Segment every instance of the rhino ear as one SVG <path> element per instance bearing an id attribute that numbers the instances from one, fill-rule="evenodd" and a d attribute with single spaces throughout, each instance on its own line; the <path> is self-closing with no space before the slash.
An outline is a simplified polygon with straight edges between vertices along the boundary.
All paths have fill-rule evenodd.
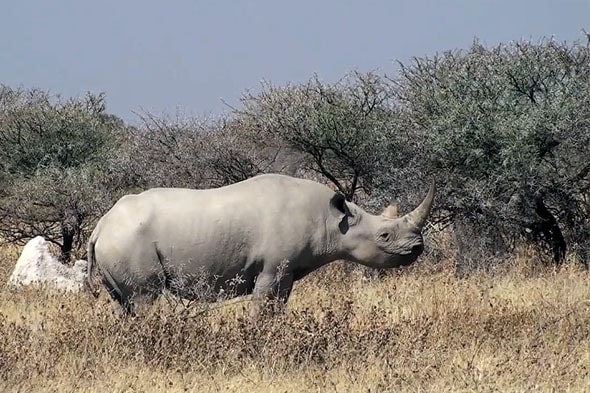
<path id="1" fill-rule="evenodd" d="M 349 213 L 349 210 L 346 204 L 346 200 L 343 194 L 339 192 L 335 192 L 333 196 L 330 201 L 330 205 L 334 208 L 340 213 L 345 215 Z"/>
<path id="2" fill-rule="evenodd" d="M 357 224 L 360 218 L 360 216 L 354 206 L 348 206 L 346 199 L 342 193 L 336 192 L 332 198 L 331 197 L 330 203 L 332 210 L 336 214 L 340 221 L 338 225 L 341 232 L 343 235 L 347 232 L 349 228 Z"/>
<path id="3" fill-rule="evenodd" d="M 338 222 L 338 227 L 341 233 L 346 234 L 351 226 L 351 222 L 350 222 L 353 218 L 349 208 L 346 203 L 346 199 L 342 193 L 336 192 L 333 196 L 330 201 L 331 209 L 337 218 Z"/>

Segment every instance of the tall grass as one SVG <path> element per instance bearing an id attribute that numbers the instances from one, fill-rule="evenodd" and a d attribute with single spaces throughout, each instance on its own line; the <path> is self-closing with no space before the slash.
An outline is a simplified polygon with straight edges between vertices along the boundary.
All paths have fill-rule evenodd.
<path id="1" fill-rule="evenodd" d="M 366 281 L 346 272 L 338 262 L 307 277 L 296 285 L 285 314 L 254 324 L 248 318 L 247 302 L 237 302 L 204 312 L 198 307 L 173 309 L 164 301 L 146 310 L 140 318 L 125 319 L 114 313 L 112 303 L 104 294 L 97 300 L 89 295 L 65 295 L 34 289 L 16 292 L 4 287 L 0 293 L 0 392 L 186 392 L 293 392 L 310 391 L 365 392 L 590 391 L 590 276 L 571 263 L 558 270 L 536 267 L 532 256 L 521 255 L 499 274 L 455 278 L 450 260 L 435 265 L 425 258 L 418 264 L 375 281 Z M 0 259 L 0 280 L 5 283 L 20 250 L 3 249 Z"/>

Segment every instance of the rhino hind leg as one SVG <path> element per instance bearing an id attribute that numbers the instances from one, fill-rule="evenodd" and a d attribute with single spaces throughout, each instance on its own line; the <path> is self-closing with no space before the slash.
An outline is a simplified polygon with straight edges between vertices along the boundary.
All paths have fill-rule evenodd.
<path id="1" fill-rule="evenodd" d="M 118 303 L 121 307 L 126 315 L 132 316 L 136 316 L 134 303 L 132 298 L 127 294 L 123 292 L 119 286 L 108 272 L 103 272 L 103 283 L 110 297 Z"/>
<path id="2" fill-rule="evenodd" d="M 111 274 L 108 270 L 103 272 L 103 283 L 111 298 L 119 304 L 126 315 L 134 317 L 137 315 L 138 300 L 141 305 L 152 305 L 162 291 L 165 286 L 165 277 L 159 265 L 158 265 L 147 274 L 141 274 L 117 271 L 115 275 Z M 145 258 L 143 260 L 147 259 L 149 255 L 140 255 Z"/>

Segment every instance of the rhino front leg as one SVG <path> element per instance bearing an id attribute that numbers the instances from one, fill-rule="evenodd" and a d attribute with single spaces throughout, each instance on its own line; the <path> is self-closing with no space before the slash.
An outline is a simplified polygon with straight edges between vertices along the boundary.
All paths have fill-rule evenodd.
<path id="1" fill-rule="evenodd" d="M 266 273 L 262 273 L 258 275 L 253 294 L 251 313 L 251 318 L 256 319 L 270 312 L 272 314 L 282 309 L 286 303 L 290 295 L 293 284 L 293 277 L 292 273 L 284 273 L 277 277 L 277 274 Z M 278 310 L 274 308 L 278 306 Z"/>

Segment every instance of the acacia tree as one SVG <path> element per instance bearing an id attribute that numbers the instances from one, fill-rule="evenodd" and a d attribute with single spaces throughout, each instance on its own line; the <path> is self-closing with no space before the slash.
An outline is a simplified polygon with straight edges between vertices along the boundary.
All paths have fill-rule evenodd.
<path id="1" fill-rule="evenodd" d="M 524 41 L 487 48 L 476 41 L 468 51 L 443 52 L 432 57 L 415 58 L 411 64 L 402 66 L 399 75 L 392 79 L 394 93 L 400 104 L 401 114 L 405 127 L 413 132 L 418 155 L 414 165 L 441 178 L 437 203 L 453 220 L 460 245 L 462 239 L 480 239 L 482 244 L 469 240 L 460 251 L 459 258 L 481 263 L 482 254 L 474 255 L 473 251 L 485 249 L 488 257 L 501 256 L 515 244 L 527 239 L 524 233 L 531 232 L 529 240 L 544 239 L 551 247 L 554 260 L 560 262 L 565 252 L 563 228 L 571 248 L 588 248 L 589 146 L 590 92 L 590 51 L 587 45 L 567 45 L 544 39 L 538 44 Z"/>
<path id="2" fill-rule="evenodd" d="M 201 159 L 201 154 L 204 147 L 203 136 L 207 129 L 208 125 L 206 120 L 185 117 L 178 114 L 174 117 L 164 115 L 160 116 L 147 113 L 140 115 L 141 125 L 131 131 L 132 141 L 130 148 L 130 156 L 135 158 L 130 164 L 133 172 L 140 181 L 142 188 L 155 187 L 183 187 L 196 188 L 203 184 L 205 180 Z"/>
<path id="3" fill-rule="evenodd" d="M 208 131 L 204 137 L 206 147 L 202 153 L 204 166 L 208 168 L 210 186 L 220 186 L 242 181 L 259 174 L 271 172 L 287 172 L 289 162 L 285 162 L 283 153 L 287 149 L 280 144 L 256 134 L 250 129 L 244 128 L 238 118 L 222 118 Z"/>
<path id="4" fill-rule="evenodd" d="M 277 87 L 265 82 L 259 94 L 246 93 L 242 98 L 242 107 L 234 112 L 244 128 L 250 130 L 268 140 L 280 141 L 290 148 L 304 154 L 306 167 L 332 183 L 348 200 L 352 200 L 359 191 L 370 193 L 381 186 L 380 182 L 384 180 L 383 173 L 391 171 L 391 166 L 402 162 L 393 155 L 403 156 L 403 139 L 392 134 L 391 122 L 395 120 L 389 98 L 386 80 L 374 73 L 365 74 L 353 72 L 333 84 L 322 82 L 316 77 L 303 84 Z"/>
<path id="5" fill-rule="evenodd" d="M 280 170 L 275 164 L 281 149 L 246 132 L 237 120 L 226 117 L 211 120 L 177 115 L 173 118 L 168 116 L 157 116 L 144 113 L 142 126 L 133 131 L 134 143 L 131 155 L 138 157 L 132 165 L 133 171 L 142 181 L 143 187 L 158 187 L 167 186 L 197 188 L 217 187 L 237 182 L 271 170 Z"/>
<path id="6" fill-rule="evenodd" d="M 72 251 L 83 245 L 94 220 L 107 210 L 113 202 L 128 185 L 128 179 L 117 164 L 117 146 L 124 142 L 123 124 L 119 119 L 107 114 L 103 95 L 89 95 L 81 99 L 61 99 L 39 90 L 14 90 L 3 86 L 0 98 L 0 176 L 3 186 L 0 192 L 0 237 L 7 242 L 22 243 L 35 236 L 41 235 L 61 248 L 63 261 L 68 260 Z"/>

